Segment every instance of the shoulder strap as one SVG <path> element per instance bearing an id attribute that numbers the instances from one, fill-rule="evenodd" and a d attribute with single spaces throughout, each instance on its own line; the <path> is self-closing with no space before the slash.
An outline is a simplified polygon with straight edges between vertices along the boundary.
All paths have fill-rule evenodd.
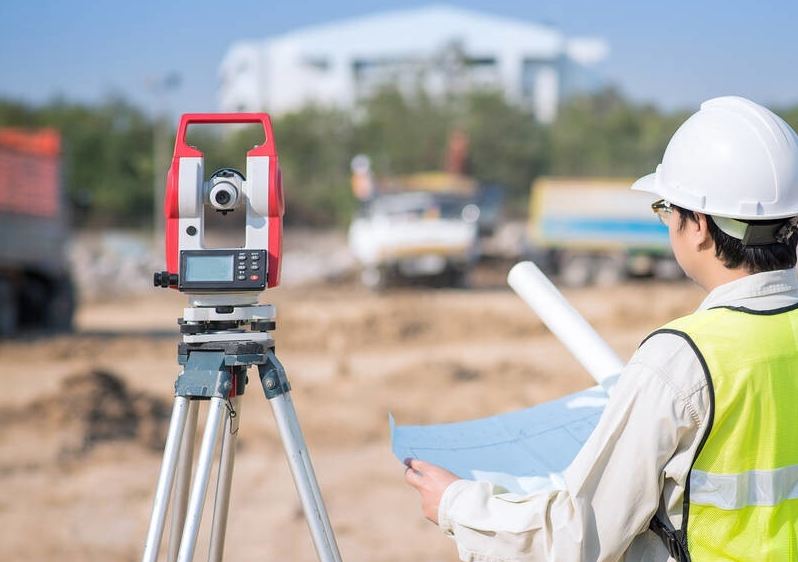
<path id="1" fill-rule="evenodd" d="M 670 556 L 679 562 L 690 562 L 691 559 L 687 549 L 682 531 L 670 529 L 655 516 L 650 523 L 649 528 L 661 538 L 667 549 Z"/>
<path id="2" fill-rule="evenodd" d="M 693 340 L 688 333 L 679 329 L 690 323 L 695 317 L 687 316 L 673 321 L 662 328 L 651 333 L 648 337 L 662 333 L 667 333 L 678 336 L 684 339 L 694 352 L 700 363 L 707 383 L 710 399 L 709 422 L 696 452 L 696 459 L 706 441 L 714 421 L 714 388 L 707 364 L 704 357 Z M 670 556 L 679 562 L 691 562 L 684 530 L 675 530 L 668 527 L 655 515 L 650 522 L 649 529 L 661 538 Z M 686 529 L 686 525 L 689 514 L 689 476 L 684 494 L 683 505 L 683 529 Z"/>

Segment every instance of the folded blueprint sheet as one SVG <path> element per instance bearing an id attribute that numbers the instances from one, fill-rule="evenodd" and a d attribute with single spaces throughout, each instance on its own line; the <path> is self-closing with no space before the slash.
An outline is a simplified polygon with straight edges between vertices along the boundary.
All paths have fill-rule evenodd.
<path id="1" fill-rule="evenodd" d="M 408 458 L 418 458 L 441 466 L 463 478 L 475 480 L 490 481 L 514 493 L 523 494 L 543 489 L 561 488 L 561 474 L 574 458 L 595 427 L 608 400 L 608 393 L 600 385 L 558 399 L 518 411 L 475 420 L 445 424 L 418 426 L 397 426 L 391 416 L 392 450 L 401 462 Z"/>
<path id="2" fill-rule="evenodd" d="M 492 482 L 513 493 L 524 494 L 543 489 L 562 489 L 562 473 L 575 457 L 596 426 L 624 364 L 533 262 L 524 260 L 515 265 L 508 274 L 508 284 L 538 315 L 544 323 L 568 348 L 599 384 L 595 387 L 523 410 L 465 422 L 423 426 L 396 426 L 391 417 L 392 446 L 394 454 L 402 461 L 408 458 L 418 458 L 443 467 L 463 478 Z"/>

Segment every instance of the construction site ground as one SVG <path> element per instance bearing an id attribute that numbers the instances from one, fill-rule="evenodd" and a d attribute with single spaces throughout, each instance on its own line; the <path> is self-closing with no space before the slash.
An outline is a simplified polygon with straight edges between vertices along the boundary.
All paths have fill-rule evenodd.
<path id="1" fill-rule="evenodd" d="M 374 293 L 360 286 L 354 274 L 307 276 L 265 293 L 261 301 L 277 304 L 276 349 L 292 384 L 292 395 L 343 559 L 348 562 L 446 562 L 457 560 L 454 544 L 421 516 L 417 494 L 402 481 L 403 465 L 391 454 L 388 416 L 392 414 L 400 425 L 463 421 L 524 408 L 593 385 L 589 375 L 505 282 L 512 259 L 494 259 L 481 262 L 468 289 L 409 287 Z M 55 336 L 28 334 L 0 343 L 0 375 L 5 389 L 0 398 L 0 560 L 128 562 L 141 558 L 172 402 L 173 385 L 179 370 L 176 353 L 179 336 L 176 321 L 187 301 L 176 291 L 150 289 L 115 292 L 108 286 L 86 290 L 73 333 Z M 317 560 L 270 409 L 253 370 L 244 396 L 224 559 L 238 562 L 272 560 L 300 562 Z M 562 291 L 623 359 L 628 359 L 645 334 L 671 318 L 692 311 L 704 295 L 689 281 L 636 280 L 613 286 Z M 211 518 L 205 515 L 197 556 L 201 558 Z M 333 238 L 323 235 L 305 241 L 318 251 Z"/>

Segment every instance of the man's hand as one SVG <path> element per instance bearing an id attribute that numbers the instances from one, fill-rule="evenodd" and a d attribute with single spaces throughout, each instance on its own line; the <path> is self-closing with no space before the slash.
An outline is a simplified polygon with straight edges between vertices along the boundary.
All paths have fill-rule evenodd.
<path id="1" fill-rule="evenodd" d="M 456 475 L 440 467 L 418 459 L 405 459 L 407 467 L 404 478 L 406 482 L 418 490 L 421 497 L 421 507 L 424 516 L 434 523 L 438 524 L 438 507 L 444 491 L 451 483 L 459 479 Z"/>

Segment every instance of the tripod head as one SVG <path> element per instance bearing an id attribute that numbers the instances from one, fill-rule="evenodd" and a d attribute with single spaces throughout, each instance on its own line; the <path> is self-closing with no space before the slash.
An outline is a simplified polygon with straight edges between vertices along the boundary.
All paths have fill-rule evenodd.
<path id="1" fill-rule="evenodd" d="M 248 321 L 263 325 L 269 312 L 257 306 L 260 293 L 279 284 L 282 246 L 282 219 L 284 212 L 282 180 L 269 114 L 264 113 L 182 114 L 177 132 L 173 158 L 167 175 L 164 211 L 166 220 L 165 243 L 166 271 L 154 273 L 154 284 L 160 287 L 176 289 L 188 295 L 193 310 L 189 309 L 181 328 L 184 333 L 195 334 L 210 328 L 228 330 Z M 205 180 L 203 152 L 185 142 L 188 126 L 196 124 L 261 124 L 266 141 L 246 152 L 246 174 L 232 168 L 220 168 Z M 207 248 L 205 242 L 205 209 L 225 214 L 237 211 L 246 213 L 244 245 L 238 247 L 224 248 Z M 241 307 L 252 309 L 242 313 Z"/>

